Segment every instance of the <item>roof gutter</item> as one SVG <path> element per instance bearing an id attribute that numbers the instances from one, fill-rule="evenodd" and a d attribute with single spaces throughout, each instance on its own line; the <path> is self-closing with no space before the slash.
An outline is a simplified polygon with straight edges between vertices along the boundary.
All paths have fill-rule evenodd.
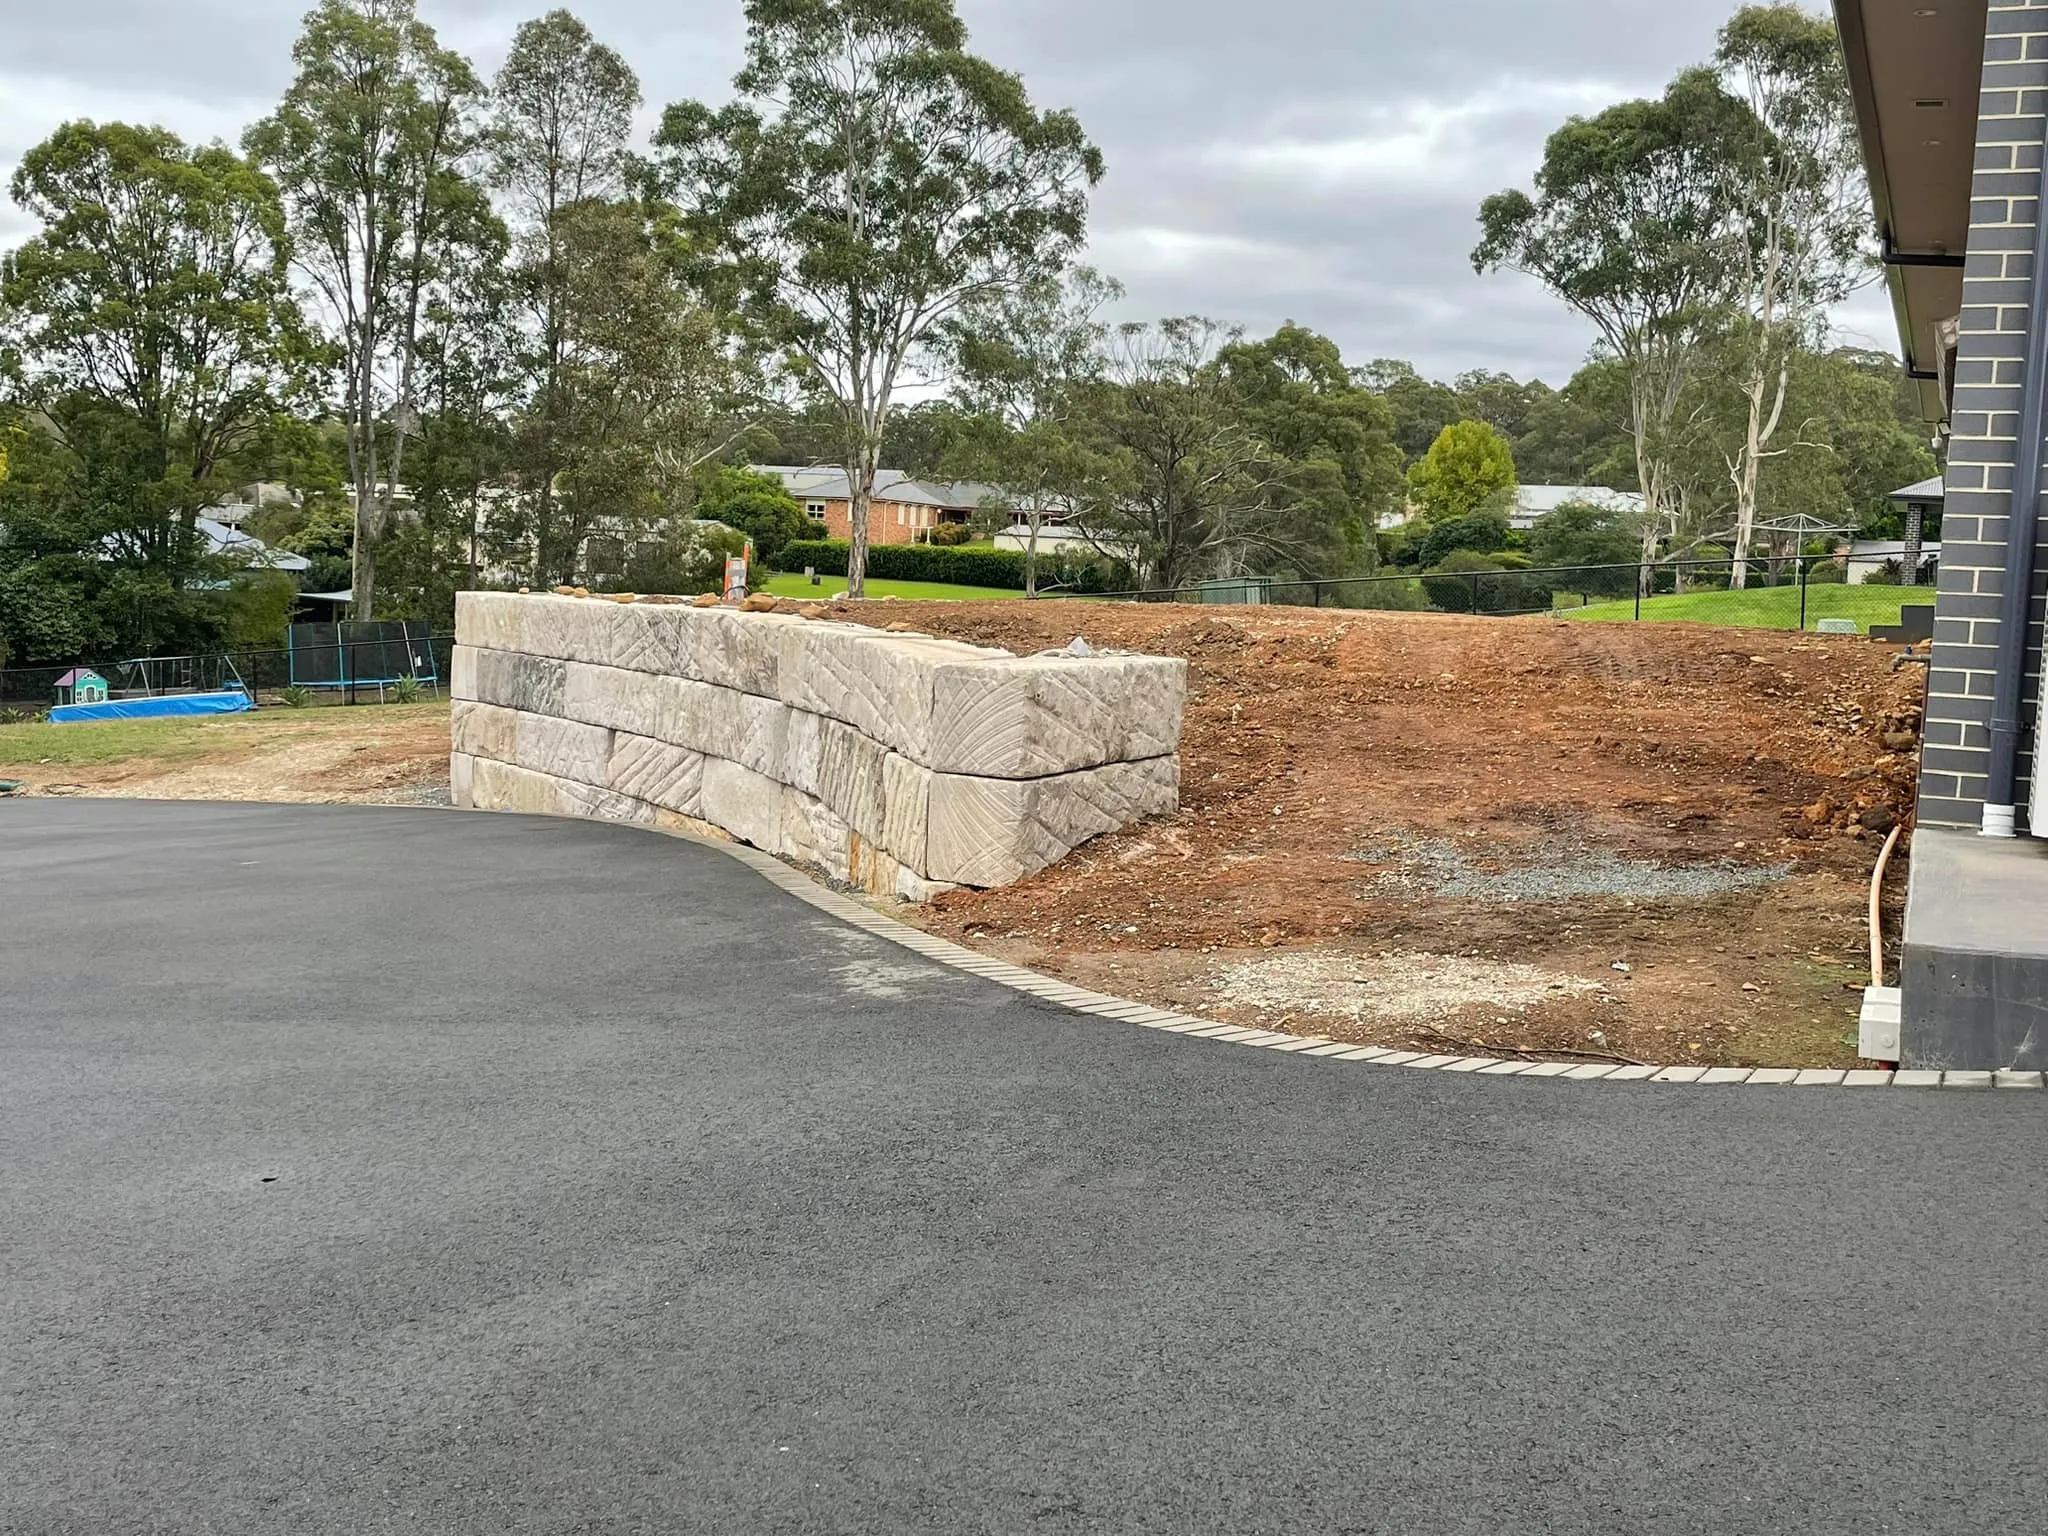
<path id="1" fill-rule="evenodd" d="M 2017 837 L 2017 775 L 2021 740 L 2025 664 L 2043 476 L 2044 441 L 2048 441 L 2048 160 L 2044 162 L 2037 191 L 2038 203 L 2030 282 L 2030 313 L 2020 418 L 2020 434 L 2007 535 L 1990 727 L 1990 763 L 1982 830 L 1987 838 Z"/>

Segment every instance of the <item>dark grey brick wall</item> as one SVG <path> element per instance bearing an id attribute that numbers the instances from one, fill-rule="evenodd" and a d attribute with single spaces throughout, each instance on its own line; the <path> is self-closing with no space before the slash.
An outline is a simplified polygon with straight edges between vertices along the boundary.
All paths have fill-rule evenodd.
<path id="1" fill-rule="evenodd" d="M 2048 0 L 1993 0 L 1988 16 L 1970 237 L 1952 414 L 1941 569 L 1919 815 L 1925 825 L 1976 828 L 1981 822 L 1988 767 L 1990 706 L 2009 521 L 2038 206 L 2038 176 L 2048 132 Z M 2048 579 L 2048 518 L 2044 518 L 2029 645 L 2029 717 L 2041 695 L 2041 588 Z M 2031 753 L 2021 769 L 2031 780 Z"/>

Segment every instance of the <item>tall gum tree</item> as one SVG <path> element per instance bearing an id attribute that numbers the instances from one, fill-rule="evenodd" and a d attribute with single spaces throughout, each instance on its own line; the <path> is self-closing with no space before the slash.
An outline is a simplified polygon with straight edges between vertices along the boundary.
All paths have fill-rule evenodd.
<path id="1" fill-rule="evenodd" d="M 480 147 L 475 116 L 483 89 L 466 59 L 440 46 L 432 29 L 418 20 L 413 0 L 321 0 L 294 47 L 295 76 L 276 112 L 250 128 L 244 145 L 277 179 L 289 213 L 298 269 L 308 278 L 331 326 L 342 365 L 347 458 L 354 509 L 354 617 L 375 616 L 377 550 L 402 484 L 408 440 L 419 418 L 413 392 L 422 319 L 450 245 L 473 240 L 496 221 L 479 186 L 466 174 Z"/>
<path id="2" fill-rule="evenodd" d="M 1472 257 L 1481 274 L 1506 269 L 1533 276 L 1594 326 L 1606 351 L 1621 363 L 1628 379 L 1636 464 L 1646 508 L 1642 551 L 1646 570 L 1684 515 L 1665 445 L 1708 340 L 1724 327 L 1730 279 L 1738 258 L 1731 237 L 1734 180 L 1726 172 L 1727 144 L 1753 133 L 1754 114 L 1724 90 L 1712 71 L 1694 70 L 1681 75 L 1661 98 L 1622 103 L 1590 118 L 1573 118 L 1548 140 L 1533 194 L 1515 189 L 1487 198 L 1481 209 L 1482 238 Z"/>
<path id="3" fill-rule="evenodd" d="M 668 107 L 655 140 L 661 186 L 685 209 L 731 300 L 804 387 L 835 402 L 851 496 L 850 594 L 864 593 L 871 500 L 889 415 L 906 381 L 935 382 L 949 366 L 971 312 L 1063 270 L 1084 242 L 1088 195 L 1104 171 L 1102 158 L 1071 113 L 1034 109 L 1020 79 L 971 54 L 952 0 L 749 0 L 746 63 L 735 81 L 738 100 L 720 110 L 687 102 Z"/>
<path id="4" fill-rule="evenodd" d="M 1085 518 L 1107 467 L 1073 429 L 1090 385 L 1100 378 L 1107 328 L 1101 313 L 1125 295 L 1121 285 L 1089 268 L 1076 268 L 1063 278 L 1046 277 L 1002 298 L 975 316 L 960 359 L 964 381 L 955 394 L 969 421 L 964 447 L 954 456 L 960 466 L 1001 486 L 1025 528 L 1025 596 L 1037 596 L 1040 544 L 1048 515 Z"/>
<path id="5" fill-rule="evenodd" d="M 1722 29 L 1714 62 L 1728 90 L 1749 107 L 1754 129 L 1730 138 L 1725 162 L 1740 260 L 1732 270 L 1734 303 L 1744 318 L 1741 383 L 1746 416 L 1741 444 L 1726 459 L 1735 497 L 1732 584 L 1746 587 L 1765 465 L 1787 450 L 1776 441 L 1786 422 L 1799 350 L 1819 342 L 1828 308 L 1844 299 L 1875 270 L 1863 247 L 1872 219 L 1840 44 L 1833 23 L 1788 3 L 1744 8 Z"/>
<path id="6" fill-rule="evenodd" d="M 518 459 L 535 577 L 544 582 L 573 576 L 579 542 L 559 528 L 558 482 L 567 468 L 572 358 L 571 314 L 589 288 L 589 275 L 572 271 L 569 248 L 594 227 L 582 205 L 615 199 L 626 186 L 634 115 L 642 100 L 638 78 L 619 54 L 598 42 L 580 19 L 559 8 L 521 26 L 494 83 L 491 156 L 492 182 L 505 196 L 518 231 L 514 282 L 526 323 L 524 368 L 531 396 L 518 436 Z"/>

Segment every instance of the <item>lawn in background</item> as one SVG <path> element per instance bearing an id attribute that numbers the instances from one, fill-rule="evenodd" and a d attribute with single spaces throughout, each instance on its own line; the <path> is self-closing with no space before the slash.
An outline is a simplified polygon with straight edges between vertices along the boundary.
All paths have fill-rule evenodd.
<path id="1" fill-rule="evenodd" d="M 870 578 L 865 582 L 869 598 L 895 597 L 902 600 L 961 601 L 1022 600 L 1023 594 L 1019 591 L 939 583 Z M 845 596 L 847 583 L 844 577 L 823 576 L 815 587 L 801 573 L 772 575 L 757 589 L 781 598 L 822 601 Z"/>
<path id="2" fill-rule="evenodd" d="M 219 754 L 267 749 L 293 737 L 332 735 L 347 738 L 373 722 L 389 724 L 419 719 L 447 718 L 451 705 L 444 699 L 415 704 L 295 709 L 273 707 L 241 714 L 144 721 L 104 721 L 51 724 L 46 722 L 0 726 L 0 777 L 13 776 L 4 770 L 52 767 L 89 768 L 143 761 L 168 767 L 209 759 Z"/>
<path id="3" fill-rule="evenodd" d="M 1733 591 L 1709 591 L 1651 597 L 1642 600 L 1641 617 L 1645 622 L 1686 622 L 1733 627 L 1795 630 L 1800 624 L 1800 592 L 1796 586 Z M 1895 587 L 1816 584 L 1807 587 L 1806 627 L 1813 630 L 1821 619 L 1851 619 L 1866 634 L 1872 625 L 1897 625 L 1902 605 L 1933 606 L 1936 597 L 1933 588 L 1905 589 Z M 1634 622 L 1637 613 L 1633 599 L 1556 609 L 1556 617 L 1585 622 Z"/>

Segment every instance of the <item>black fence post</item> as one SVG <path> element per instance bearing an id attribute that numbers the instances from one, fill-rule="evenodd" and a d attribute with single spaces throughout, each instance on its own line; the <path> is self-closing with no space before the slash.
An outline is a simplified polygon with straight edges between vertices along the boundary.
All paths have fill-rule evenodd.
<path id="1" fill-rule="evenodd" d="M 1796 572 L 1799 585 L 1799 628 L 1802 633 L 1808 628 L 1808 568 L 1806 558 L 1802 555 L 1796 558 Z"/>
<path id="2" fill-rule="evenodd" d="M 1634 621 L 1640 623 L 1642 619 L 1642 607 L 1644 588 L 1651 576 L 1644 566 L 1638 564 L 1634 585 Z"/>

